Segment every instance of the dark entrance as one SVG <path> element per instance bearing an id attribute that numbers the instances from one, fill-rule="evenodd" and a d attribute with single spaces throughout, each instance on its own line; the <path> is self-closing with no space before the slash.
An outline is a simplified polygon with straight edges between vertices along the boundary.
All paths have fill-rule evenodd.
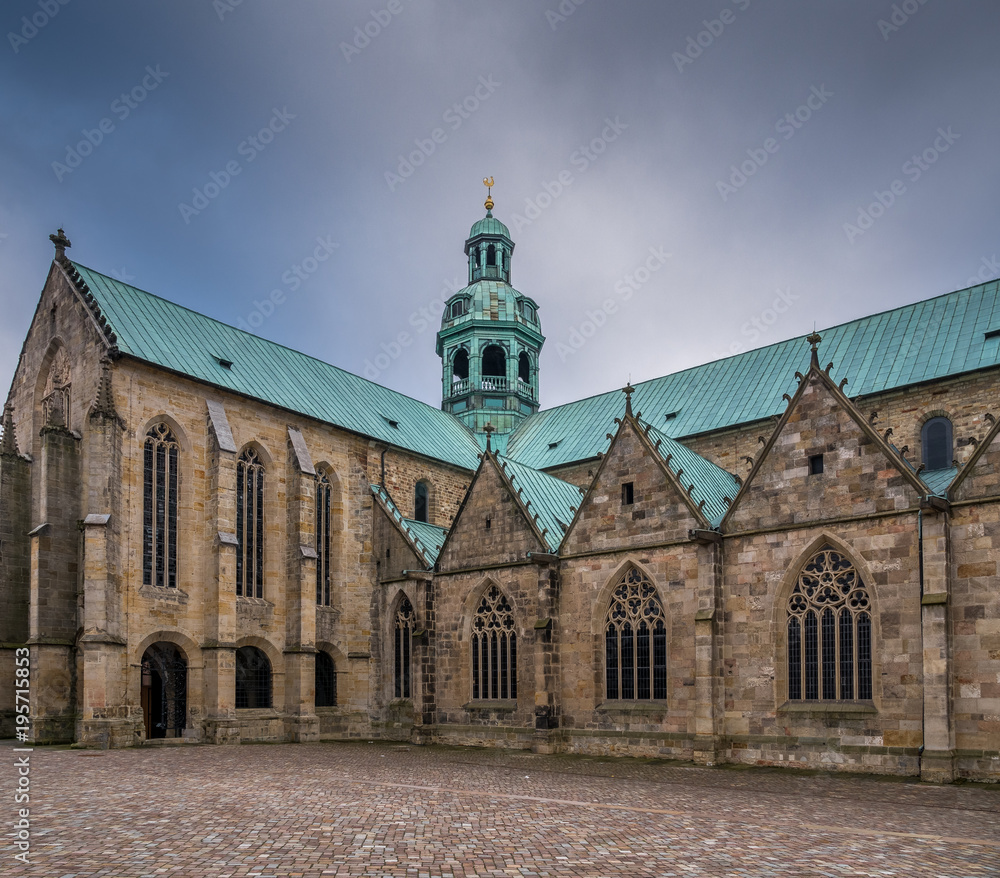
<path id="1" fill-rule="evenodd" d="M 186 685 L 187 665 L 183 654 L 177 646 L 171 643 L 159 642 L 149 647 L 142 657 L 142 703 L 146 738 L 182 737 L 186 722 Z"/>

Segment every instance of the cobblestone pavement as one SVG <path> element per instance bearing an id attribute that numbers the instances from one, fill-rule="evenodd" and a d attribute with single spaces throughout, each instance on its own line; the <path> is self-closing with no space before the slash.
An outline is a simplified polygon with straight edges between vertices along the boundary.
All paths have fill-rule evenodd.
<path id="1" fill-rule="evenodd" d="M 30 753 L 30 866 L 16 862 L 9 840 L 17 817 L 12 799 L 16 776 L 14 745 L 0 747 L 4 839 L 0 875 L 88 878 L 276 876 L 637 876 L 932 876 L 938 878 L 1000 875 L 1000 788 L 966 785 L 934 786 L 895 779 L 800 774 L 759 769 L 706 768 L 677 764 L 373 743 L 152 748 L 104 752 L 39 748 Z"/>

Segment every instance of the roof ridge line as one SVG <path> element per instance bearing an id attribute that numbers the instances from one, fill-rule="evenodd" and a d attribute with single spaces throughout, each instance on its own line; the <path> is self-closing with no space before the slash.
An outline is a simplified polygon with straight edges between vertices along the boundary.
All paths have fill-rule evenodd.
<path id="1" fill-rule="evenodd" d="M 121 284 L 140 293 L 157 299 L 173 307 L 178 308 L 254 339 L 304 357 L 386 391 L 392 393 L 419 404 L 435 412 L 441 412 L 442 410 L 423 401 L 366 378 L 313 355 L 265 337 L 253 333 L 179 303 L 112 277 L 75 261 L 70 260 L 71 264 L 100 276 L 115 283 Z M 458 423 L 462 423 L 459 419 L 455 418 Z"/>

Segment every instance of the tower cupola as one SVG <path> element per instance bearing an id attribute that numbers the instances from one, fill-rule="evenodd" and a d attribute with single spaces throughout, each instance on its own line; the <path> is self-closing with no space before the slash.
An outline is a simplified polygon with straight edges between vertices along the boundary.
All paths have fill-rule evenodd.
<path id="1" fill-rule="evenodd" d="M 437 354 L 442 357 L 442 408 L 453 414 L 479 433 L 488 422 L 500 433 L 512 431 L 524 417 L 538 410 L 538 358 L 543 344 L 537 303 L 510 286 L 511 259 L 514 247 L 508 228 L 491 214 L 494 204 L 490 192 L 485 202 L 486 216 L 473 224 L 464 248 L 468 261 L 469 285 L 455 294 L 447 301 L 437 339 Z M 485 178 L 484 184 L 492 188 L 493 178 Z"/>

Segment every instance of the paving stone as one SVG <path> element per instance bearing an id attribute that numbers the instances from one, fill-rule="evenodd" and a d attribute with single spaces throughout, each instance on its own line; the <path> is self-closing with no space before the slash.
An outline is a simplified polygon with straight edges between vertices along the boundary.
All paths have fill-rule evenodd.
<path id="1" fill-rule="evenodd" d="M 1000 786 L 932 785 L 895 779 L 701 767 L 669 762 L 540 755 L 520 752 L 399 746 L 382 743 L 204 746 L 96 751 L 36 748 L 31 756 L 31 864 L 23 867 L 6 847 L 0 875 L 78 878 L 243 878 L 346 876 L 714 876 L 768 878 L 792 876 L 974 878 L 1000 875 Z M 12 789 L 14 756 L 10 744 L 0 747 L 2 788 Z"/>

